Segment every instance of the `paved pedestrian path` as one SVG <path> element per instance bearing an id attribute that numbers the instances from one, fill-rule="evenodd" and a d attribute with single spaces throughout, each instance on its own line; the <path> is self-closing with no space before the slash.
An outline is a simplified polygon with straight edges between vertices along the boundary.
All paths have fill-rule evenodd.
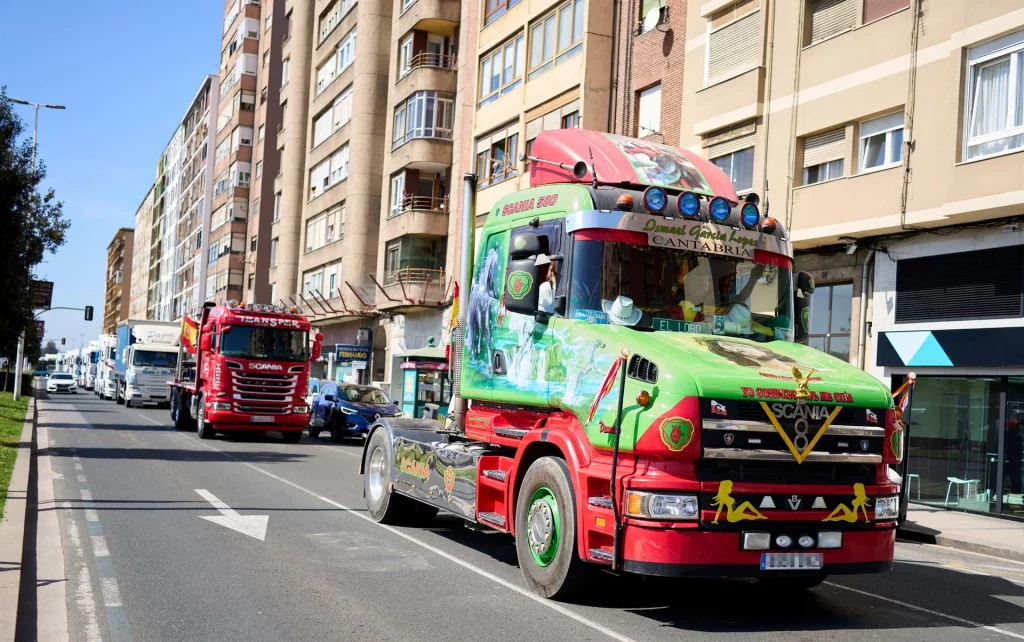
<path id="1" fill-rule="evenodd" d="M 907 521 L 899 531 L 899 536 L 908 539 L 927 542 L 958 549 L 1024 562 L 1024 522 L 1020 522 L 911 503 L 908 509 Z"/>

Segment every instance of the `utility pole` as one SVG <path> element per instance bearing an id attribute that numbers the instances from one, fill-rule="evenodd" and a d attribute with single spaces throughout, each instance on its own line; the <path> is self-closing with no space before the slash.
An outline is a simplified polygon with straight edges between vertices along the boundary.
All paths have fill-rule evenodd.
<path id="1" fill-rule="evenodd" d="M 18 99 L 10 99 L 11 103 L 34 106 L 33 154 L 32 157 L 33 171 L 37 170 L 37 148 L 38 134 L 39 112 L 40 107 L 51 109 L 64 110 L 65 106 L 61 105 L 33 103 Z M 14 401 L 20 400 L 21 394 L 22 366 L 24 358 L 24 346 L 25 334 L 23 330 L 19 337 L 15 369 L 15 378 L 13 394 Z"/>

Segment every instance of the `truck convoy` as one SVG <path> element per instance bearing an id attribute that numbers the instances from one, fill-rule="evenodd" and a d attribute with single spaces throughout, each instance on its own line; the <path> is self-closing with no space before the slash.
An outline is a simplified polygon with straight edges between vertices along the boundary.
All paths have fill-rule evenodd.
<path id="1" fill-rule="evenodd" d="M 298 442 L 309 420 L 309 408 L 306 398 L 311 361 L 320 358 L 322 335 L 317 334 L 310 347 L 310 322 L 294 308 L 256 304 L 249 305 L 232 301 L 225 305 L 206 303 L 197 316 L 183 319 L 179 354 L 173 379 L 170 384 L 170 402 L 171 416 L 177 429 L 196 428 L 200 437 L 208 440 L 218 432 L 237 431 L 280 431 L 287 442 Z"/>
<path id="2" fill-rule="evenodd" d="M 361 463 L 368 514 L 381 523 L 410 522 L 446 510 L 476 524 L 513 535 L 520 565 L 528 585 L 539 595 L 561 599 L 584 587 L 596 566 L 643 575 L 754 577 L 788 591 L 816 586 L 829 574 L 879 572 L 891 567 L 899 505 L 898 477 L 889 471 L 902 460 L 902 427 L 887 387 L 855 367 L 805 345 L 812 278 L 793 272 L 793 248 L 783 225 L 761 213 L 756 194 L 739 198 L 724 171 L 690 151 L 594 131 L 568 129 L 542 132 L 535 140 L 528 160 L 530 187 L 500 199 L 489 211 L 478 243 L 473 242 L 472 177 L 467 177 L 461 300 L 453 347 L 456 395 L 446 426 L 422 419 L 381 418 L 372 426 Z"/>
<path id="3" fill-rule="evenodd" d="M 117 389 L 114 369 L 116 357 L 117 339 L 115 335 L 104 334 L 99 336 L 98 345 L 97 370 L 94 393 L 103 399 L 115 400 Z"/>
<path id="4" fill-rule="evenodd" d="M 116 331 L 117 342 L 114 362 L 115 400 L 118 404 L 139 405 L 146 403 L 155 403 L 160 406 L 169 406 L 169 394 L 168 383 L 172 380 L 179 352 L 178 343 L 180 328 L 179 323 L 144 320 L 127 320 L 118 324 Z"/>

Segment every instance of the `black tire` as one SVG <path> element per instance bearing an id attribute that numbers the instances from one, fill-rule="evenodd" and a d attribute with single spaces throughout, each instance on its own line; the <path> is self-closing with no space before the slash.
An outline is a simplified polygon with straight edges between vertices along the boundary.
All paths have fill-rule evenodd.
<path id="1" fill-rule="evenodd" d="M 120 393 L 120 389 L 115 389 L 114 397 L 117 405 L 125 405 L 125 400 Z"/>
<path id="2" fill-rule="evenodd" d="M 363 482 L 368 514 L 376 522 L 384 524 L 399 524 L 408 522 L 417 512 L 417 501 L 393 492 L 391 485 L 392 458 L 390 441 L 386 430 L 378 429 L 373 434 L 365 451 Z"/>
<path id="3" fill-rule="evenodd" d="M 339 421 L 332 414 L 332 416 L 328 424 L 328 428 L 330 435 L 331 442 L 336 443 L 344 443 L 344 435 L 339 427 Z"/>
<path id="4" fill-rule="evenodd" d="M 828 577 L 823 575 L 821 576 L 776 577 L 757 578 L 759 583 L 764 589 L 774 592 L 778 591 L 780 594 L 787 593 L 810 590 L 822 584 Z"/>
<path id="5" fill-rule="evenodd" d="M 576 500 L 568 465 L 563 459 L 555 457 L 542 457 L 534 462 L 526 472 L 516 503 L 515 540 L 520 567 L 528 584 L 533 591 L 541 596 L 561 600 L 578 593 L 593 579 L 594 568 L 577 555 Z M 535 495 L 545 488 L 549 490 L 557 508 L 557 517 L 551 514 L 553 526 L 557 528 L 557 541 L 552 541 L 546 552 L 544 566 L 536 560 L 531 549 L 530 517 Z M 540 511 L 538 519 L 543 519 L 544 511 Z"/>
<path id="6" fill-rule="evenodd" d="M 311 415 L 311 420 L 308 429 L 309 434 L 311 438 L 318 438 L 322 429 L 314 425 Z"/>
<path id="7" fill-rule="evenodd" d="M 212 425 L 204 419 L 206 414 L 205 407 L 205 400 L 200 395 L 197 402 L 197 415 L 196 420 L 198 436 L 202 439 L 212 439 L 216 436 L 216 431 Z"/>
<path id="8" fill-rule="evenodd" d="M 302 431 L 291 431 L 282 433 L 283 439 L 286 443 L 298 443 L 301 439 L 302 435 Z"/>

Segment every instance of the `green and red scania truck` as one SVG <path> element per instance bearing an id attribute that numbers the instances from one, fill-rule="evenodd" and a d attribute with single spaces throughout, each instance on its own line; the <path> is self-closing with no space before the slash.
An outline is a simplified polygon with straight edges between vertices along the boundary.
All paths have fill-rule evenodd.
<path id="1" fill-rule="evenodd" d="M 789 590 L 814 586 L 830 574 L 879 572 L 891 567 L 898 514 L 904 431 L 890 393 L 882 383 L 852 365 L 805 345 L 812 278 L 793 272 L 793 249 L 784 226 L 761 213 L 756 195 L 739 198 L 724 171 L 690 151 L 594 131 L 569 129 L 541 132 L 527 157 L 530 186 L 495 203 L 478 231 L 464 213 L 462 286 L 452 350 L 456 395 L 444 426 L 430 419 L 381 419 L 371 428 L 361 466 L 369 515 L 381 523 L 411 523 L 445 510 L 478 525 L 513 534 L 522 571 L 529 586 L 543 596 L 563 598 L 582 588 L 595 568 L 658 576 L 752 577 Z M 463 185 L 469 213 L 473 206 L 473 176 Z"/>

